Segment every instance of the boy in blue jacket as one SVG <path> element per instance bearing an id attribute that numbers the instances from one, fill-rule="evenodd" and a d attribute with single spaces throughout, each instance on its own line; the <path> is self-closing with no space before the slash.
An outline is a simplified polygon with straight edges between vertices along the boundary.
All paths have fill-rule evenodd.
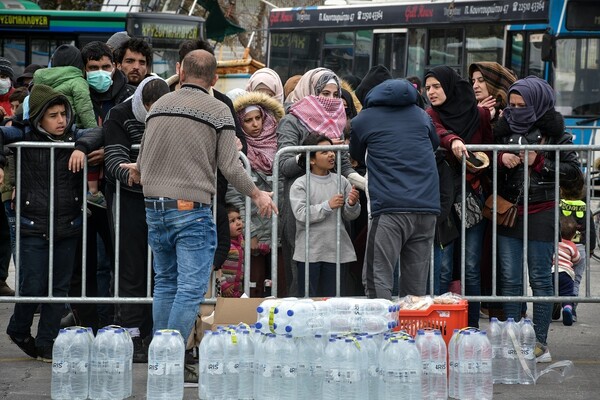
<path id="1" fill-rule="evenodd" d="M 20 181 L 20 214 L 21 232 L 19 270 L 19 295 L 24 296 L 44 296 L 65 297 L 68 293 L 82 221 L 83 178 L 81 173 L 85 160 L 85 155 L 102 145 L 101 128 L 78 130 L 73 126 L 74 116 L 69 102 L 65 96 L 46 85 L 40 84 L 34 86 L 29 99 L 29 119 L 21 122 L 14 121 L 12 126 L 0 127 L 0 147 L 18 141 L 75 143 L 75 150 L 62 148 L 54 150 L 54 181 L 50 183 L 51 157 L 50 148 L 22 148 Z M 7 328 L 7 335 L 29 356 L 48 362 L 52 359 L 53 342 L 58 333 L 64 304 L 52 303 L 42 304 L 36 339 L 31 336 L 31 327 L 37 303 L 17 303 Z M 52 293 L 48 293 L 50 240 L 53 244 L 53 272 Z M 50 187 L 54 187 L 54 202 L 51 210 Z M 54 228 L 50 232 L 50 211 L 53 211 Z M 0 158 L 0 169 L 4 164 L 4 160 Z"/>

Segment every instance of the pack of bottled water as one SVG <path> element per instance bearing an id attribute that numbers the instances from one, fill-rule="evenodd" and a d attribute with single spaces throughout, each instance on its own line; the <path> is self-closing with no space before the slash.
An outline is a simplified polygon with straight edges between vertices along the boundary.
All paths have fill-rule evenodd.
<path id="1" fill-rule="evenodd" d="M 98 330 L 97 334 L 92 344 L 92 348 L 90 360 L 90 372 L 89 399 L 96 400 L 123 399 L 131 396 L 132 392 L 132 367 L 133 345 L 131 338 L 127 330 L 123 328 L 115 326 L 108 326 Z"/>
<path id="2" fill-rule="evenodd" d="M 392 330 L 397 324 L 399 306 L 387 300 L 379 299 L 333 298 L 324 301 L 314 301 L 310 299 L 286 298 L 282 299 L 267 299 L 257 307 L 257 319 L 256 328 L 263 333 L 270 333 L 300 337 L 313 336 L 317 334 L 324 336 L 332 334 L 357 333 L 364 333 L 377 334 Z"/>
<path id="3" fill-rule="evenodd" d="M 503 322 L 498 321 L 497 318 L 491 318 L 489 328 L 487 334 L 493 350 L 493 357 L 492 361 L 493 369 L 493 382 L 507 384 L 535 384 L 537 376 L 536 364 L 536 360 L 534 352 L 536 344 L 536 336 L 532 322 L 528 319 L 523 319 L 517 324 L 512 317 Z"/>
<path id="4" fill-rule="evenodd" d="M 185 346 L 183 338 L 178 331 L 172 330 L 159 330 L 154 333 L 153 338 L 148 350 L 147 400 L 174 400 L 183 399 L 184 377 Z"/>
<path id="5" fill-rule="evenodd" d="M 91 328 L 78 327 L 71 327 L 60 330 L 53 347 L 53 355 L 51 385 L 51 398 L 57 400 L 65 400 L 69 399 L 78 400 L 84 400 L 88 398 L 89 388 L 89 369 L 91 349 L 93 338 L 93 333 Z"/>
<path id="6" fill-rule="evenodd" d="M 493 395 L 492 356 L 493 353 L 492 346 L 485 331 L 473 328 L 469 328 L 461 330 L 456 329 L 448 345 L 449 363 L 450 363 L 448 383 L 448 396 L 454 399 L 469 400 L 491 400 Z"/>

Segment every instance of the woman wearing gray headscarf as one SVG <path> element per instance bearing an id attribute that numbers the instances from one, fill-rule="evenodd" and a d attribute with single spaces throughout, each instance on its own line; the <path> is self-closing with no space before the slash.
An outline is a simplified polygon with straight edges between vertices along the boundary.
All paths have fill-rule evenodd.
<path id="1" fill-rule="evenodd" d="M 553 296 L 552 272 L 553 258 L 556 236 L 554 225 L 556 201 L 555 184 L 555 170 L 559 169 L 561 181 L 574 179 L 579 173 L 579 163 L 576 151 L 562 151 L 558 162 L 554 151 L 529 151 L 527 160 L 524 150 L 517 153 L 500 152 L 498 156 L 498 193 L 505 199 L 518 205 L 518 216 L 514 227 L 498 226 L 498 253 L 501 296 L 523 296 L 523 216 L 526 211 L 528 218 L 528 239 L 527 254 L 529 282 L 534 296 Z M 503 144 L 536 144 L 559 145 L 572 144 L 571 134 L 565 132 L 563 117 L 554 109 L 555 99 L 554 91 L 546 81 L 534 76 L 530 76 L 512 83 L 508 91 L 508 105 L 494 130 L 495 142 Z M 538 362 L 548 362 L 552 360 L 546 343 L 553 305 L 549 303 L 533 303 L 533 320 L 537 341 L 535 353 Z M 504 304 L 505 317 L 518 321 L 521 316 L 521 303 L 512 302 Z M 524 211 L 524 165 L 527 161 L 529 172 L 528 209 Z"/>
<path id="2" fill-rule="evenodd" d="M 300 146 L 305 138 L 311 133 L 322 134 L 332 139 L 334 144 L 343 144 L 342 136 L 346 123 L 346 116 L 341 95 L 341 86 L 340 81 L 336 74 L 327 68 L 316 68 L 305 73 L 299 81 L 295 88 L 286 98 L 285 105 L 287 114 L 281 120 L 277 129 L 278 150 L 291 146 Z M 283 153 L 279 159 L 280 209 L 280 230 L 281 242 L 286 274 L 286 285 L 288 289 L 288 296 L 296 293 L 296 286 L 294 276 L 292 258 L 294 250 L 295 234 L 295 218 L 290 208 L 289 197 L 290 188 L 295 179 L 305 173 L 305 169 L 298 165 L 299 154 L 289 153 Z M 347 152 L 343 152 L 342 157 L 342 173 L 356 188 L 364 190 L 365 184 L 364 178 L 351 167 Z"/>

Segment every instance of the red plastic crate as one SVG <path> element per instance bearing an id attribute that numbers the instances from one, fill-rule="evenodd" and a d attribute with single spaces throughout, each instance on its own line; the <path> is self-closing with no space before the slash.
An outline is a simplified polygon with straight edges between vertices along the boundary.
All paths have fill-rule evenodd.
<path id="1" fill-rule="evenodd" d="M 457 304 L 433 304 L 426 310 L 400 310 L 398 325 L 393 331 L 404 330 L 414 337 L 417 333 L 417 330 L 426 328 L 439 329 L 447 345 L 452 337 L 454 329 L 460 329 L 468 326 L 468 300 L 462 300 Z"/>

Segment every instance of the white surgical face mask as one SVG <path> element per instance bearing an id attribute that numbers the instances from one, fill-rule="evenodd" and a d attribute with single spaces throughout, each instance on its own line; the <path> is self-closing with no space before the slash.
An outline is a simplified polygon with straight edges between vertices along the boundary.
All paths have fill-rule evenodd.
<path id="1" fill-rule="evenodd" d="M 4 95 L 4 94 L 8 93 L 8 92 L 12 86 L 12 82 L 11 82 L 10 78 L 2 78 L 4 79 L 0 79 L 0 95 Z"/>

